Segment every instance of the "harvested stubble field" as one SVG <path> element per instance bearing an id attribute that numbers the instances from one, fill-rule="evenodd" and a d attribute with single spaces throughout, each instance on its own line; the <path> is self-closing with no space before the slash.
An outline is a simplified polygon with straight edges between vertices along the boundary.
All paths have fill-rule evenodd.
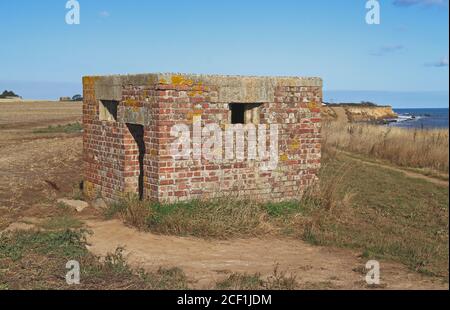
<path id="1" fill-rule="evenodd" d="M 364 282 L 364 265 L 370 259 L 380 259 L 382 284 L 374 288 L 401 289 L 448 288 L 448 182 L 414 171 L 405 170 L 388 162 L 377 162 L 361 153 L 355 157 L 332 150 L 325 155 L 321 186 L 324 194 L 318 195 L 311 192 L 308 199 L 295 203 L 264 205 L 249 202 L 215 203 L 194 202 L 180 205 L 162 206 L 140 203 L 132 199 L 111 207 L 106 213 L 90 207 L 79 214 L 56 202 L 57 197 L 82 198 L 79 191 L 82 140 L 80 131 L 81 103 L 38 102 L 4 103 L 0 104 L 0 232 L 0 289 L 26 288 L 31 289 L 166 289 L 170 288 L 319 289 L 370 288 Z M 81 286 L 67 286 L 64 279 L 66 262 L 70 259 L 80 260 L 82 267 Z"/>

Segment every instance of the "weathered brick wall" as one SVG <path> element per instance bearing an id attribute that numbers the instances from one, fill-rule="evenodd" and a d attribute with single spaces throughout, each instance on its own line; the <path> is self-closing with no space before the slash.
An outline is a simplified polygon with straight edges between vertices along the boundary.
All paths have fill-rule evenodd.
<path id="1" fill-rule="evenodd" d="M 271 93 L 260 95 L 260 84 L 265 82 L 249 80 L 245 85 L 249 88 L 241 94 L 235 92 L 240 78 L 215 77 L 197 80 L 181 75 L 155 75 L 148 78 L 120 80 L 113 95 L 102 93 L 96 85 L 98 78 L 87 77 L 83 79 L 84 91 L 83 120 L 84 124 L 84 154 L 86 187 L 88 192 L 97 193 L 105 198 L 118 199 L 126 192 L 138 192 L 139 162 L 139 149 L 127 122 L 143 125 L 145 152 L 143 159 L 143 194 L 145 198 L 165 202 L 222 196 L 248 197 L 263 200 L 283 200 L 297 198 L 307 186 L 315 180 L 320 164 L 321 148 L 320 141 L 320 107 L 322 100 L 322 83 L 307 83 L 303 87 L 295 80 L 285 79 L 269 85 Z M 170 153 L 170 146 L 175 138 L 170 135 L 171 127 L 177 124 L 187 124 L 193 133 L 193 119 L 201 117 L 202 126 L 212 123 L 218 124 L 224 130 L 230 123 L 230 103 L 239 103 L 242 97 L 246 103 L 252 102 L 252 88 L 257 96 L 270 99 L 261 103 L 258 114 L 259 124 L 279 124 L 279 155 L 277 169 L 264 171 L 259 160 L 237 160 L 209 161 L 205 159 L 174 160 Z M 118 122 L 99 121 L 98 96 L 109 99 L 109 95 L 119 101 Z M 104 87 L 111 81 L 106 80 Z M 267 136 L 267 145 L 271 142 Z"/>
<path id="2" fill-rule="evenodd" d="M 221 195 L 247 197 L 264 200 L 279 200 L 297 198 L 305 187 L 313 182 L 320 166 L 321 145 L 320 126 L 320 107 L 322 100 L 322 87 L 298 87 L 280 86 L 276 88 L 273 102 L 264 103 L 260 109 L 260 124 L 279 124 L 279 160 L 277 168 L 272 171 L 263 171 L 258 160 L 248 161 L 226 160 L 222 163 L 209 162 L 203 158 L 200 160 L 174 161 L 169 152 L 170 146 L 174 138 L 170 136 L 170 127 L 178 123 L 189 123 L 192 133 L 192 120 L 194 116 L 201 116 L 203 126 L 209 123 L 218 123 L 224 130 L 229 121 L 229 103 L 219 101 L 217 87 L 200 85 L 184 80 L 180 77 L 173 82 L 157 85 L 157 100 L 159 104 L 159 131 L 160 135 L 159 178 L 159 200 L 166 201 L 184 200 L 213 197 Z"/>
<path id="3" fill-rule="evenodd" d="M 97 77 L 85 77 L 83 80 L 83 94 L 84 98 L 83 107 L 83 124 L 84 128 L 83 141 L 83 154 L 85 182 L 84 181 L 85 191 L 92 197 L 99 195 L 113 199 L 119 199 L 119 193 L 125 190 L 124 184 L 125 170 L 124 172 L 125 151 L 124 140 L 125 124 L 102 121 L 99 120 L 99 105 L 96 98 L 94 86 Z"/>

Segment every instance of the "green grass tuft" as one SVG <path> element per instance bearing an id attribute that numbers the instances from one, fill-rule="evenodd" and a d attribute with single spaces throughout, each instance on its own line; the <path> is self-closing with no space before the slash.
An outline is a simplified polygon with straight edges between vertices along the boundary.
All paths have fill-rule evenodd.
<path id="1" fill-rule="evenodd" d="M 30 230 L 28 231 L 7 232 L 0 235 L 0 258 L 9 258 L 15 261 L 19 260 L 23 257 L 32 252 L 44 255 L 55 255 L 70 259 L 74 259 L 79 258 L 86 254 L 87 251 L 84 245 L 85 240 L 84 231 L 81 230 L 77 231 L 67 230 L 54 232 L 52 231 L 36 231 Z"/>
<path id="2" fill-rule="evenodd" d="M 64 133 L 68 134 L 73 133 L 78 133 L 82 132 L 83 128 L 82 124 L 78 123 L 73 123 L 65 125 L 49 126 L 46 128 L 38 129 L 34 131 L 33 132 L 33 133 L 38 134 L 45 134 L 60 133 Z"/>
<path id="3" fill-rule="evenodd" d="M 44 229 L 49 230 L 60 230 L 77 229 L 82 227 L 83 223 L 79 220 L 72 217 L 68 215 L 64 215 L 62 216 L 54 217 L 47 220 L 40 224 L 39 226 Z"/>

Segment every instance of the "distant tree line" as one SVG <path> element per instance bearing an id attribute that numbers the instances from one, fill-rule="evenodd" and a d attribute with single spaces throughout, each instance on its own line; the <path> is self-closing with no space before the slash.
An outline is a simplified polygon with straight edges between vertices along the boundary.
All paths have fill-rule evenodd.
<path id="1" fill-rule="evenodd" d="M 60 101 L 82 101 L 83 99 L 82 95 L 78 94 L 76 95 L 75 95 L 71 97 L 60 97 Z"/>
<path id="2" fill-rule="evenodd" d="M 5 90 L 1 95 L 0 93 L 0 99 L 3 99 L 11 97 L 15 97 L 19 98 L 20 96 L 16 94 L 12 91 Z"/>
<path id="3" fill-rule="evenodd" d="M 82 95 L 78 94 L 73 96 L 72 97 L 72 101 L 82 101 L 83 99 Z"/>

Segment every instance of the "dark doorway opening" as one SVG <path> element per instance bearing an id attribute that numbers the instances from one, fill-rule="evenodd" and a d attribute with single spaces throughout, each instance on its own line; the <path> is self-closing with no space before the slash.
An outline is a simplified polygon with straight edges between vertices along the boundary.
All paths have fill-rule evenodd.
<path id="1" fill-rule="evenodd" d="M 231 124 L 244 124 L 245 122 L 245 105 L 243 104 L 239 104 L 233 103 L 235 104 L 230 104 L 231 116 Z"/>
<path id="2" fill-rule="evenodd" d="M 144 191 L 144 160 L 145 154 L 146 148 L 145 150 L 144 133 L 144 126 L 140 125 L 132 124 L 127 124 L 127 126 L 136 143 L 138 151 L 138 160 L 139 166 L 135 170 L 139 172 L 138 177 L 138 193 L 141 200 L 143 199 Z"/>

